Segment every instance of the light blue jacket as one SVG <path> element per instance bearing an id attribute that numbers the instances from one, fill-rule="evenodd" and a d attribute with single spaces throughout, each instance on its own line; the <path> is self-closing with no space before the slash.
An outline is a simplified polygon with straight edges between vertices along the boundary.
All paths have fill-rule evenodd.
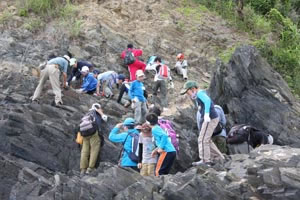
<path id="1" fill-rule="evenodd" d="M 129 96 L 132 101 L 135 97 L 139 98 L 137 99 L 142 102 L 146 102 L 146 98 L 144 96 L 144 87 L 143 83 L 137 80 L 136 80 L 132 82 L 129 90 Z"/>
<path id="2" fill-rule="evenodd" d="M 129 129 L 128 132 L 126 132 L 118 133 L 120 129 L 116 127 L 114 127 L 111 131 L 109 135 L 109 139 L 111 142 L 118 143 L 124 143 L 125 139 L 126 141 L 124 145 L 125 152 L 124 150 L 121 159 L 121 166 L 124 167 L 136 167 L 137 165 L 137 163 L 131 160 L 126 152 L 131 152 L 132 150 L 132 136 L 129 135 L 128 134 L 128 133 L 135 134 L 139 135 L 139 132 L 135 129 Z M 126 136 L 128 135 L 128 137 Z M 127 137 L 127 140 L 126 138 Z"/>
<path id="3" fill-rule="evenodd" d="M 67 60 L 61 57 L 57 57 L 55 58 L 54 58 L 48 61 L 47 64 L 54 64 L 59 65 L 59 70 L 62 72 L 67 73 L 68 66 L 69 64 Z"/>
<path id="4" fill-rule="evenodd" d="M 156 144 L 156 146 L 162 149 L 167 152 L 176 152 L 176 150 L 171 142 L 167 134 L 159 125 L 155 125 L 152 129 L 152 134 L 154 137 Z"/>
<path id="5" fill-rule="evenodd" d="M 97 80 L 98 79 L 94 78 L 93 73 L 90 73 L 83 78 L 83 83 L 81 88 L 85 91 L 86 91 L 86 92 L 95 90 L 97 86 Z"/>

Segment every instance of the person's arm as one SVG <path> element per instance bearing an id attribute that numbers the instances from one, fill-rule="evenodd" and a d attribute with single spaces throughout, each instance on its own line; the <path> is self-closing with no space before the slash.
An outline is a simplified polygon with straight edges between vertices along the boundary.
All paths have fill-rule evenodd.
<path id="1" fill-rule="evenodd" d="M 152 133 L 158 137 L 160 138 L 160 140 L 157 144 L 157 147 L 163 150 L 167 142 L 168 138 L 167 134 L 161 129 L 159 128 L 154 128 L 153 130 L 152 128 Z"/>
<path id="2" fill-rule="evenodd" d="M 142 163 L 142 159 L 143 149 L 143 143 L 139 143 L 139 147 L 138 158 L 138 163 Z"/>
<path id="3" fill-rule="evenodd" d="M 100 95 L 100 88 L 101 84 L 99 79 L 97 82 L 96 91 L 96 93 L 99 97 Z"/>
<path id="4" fill-rule="evenodd" d="M 135 82 L 133 82 L 130 86 L 130 88 L 128 92 L 128 94 L 131 100 L 134 98 L 133 91 L 134 93 Z"/>
<path id="5" fill-rule="evenodd" d="M 220 119 L 221 124 L 222 122 L 223 128 L 225 128 L 226 124 L 226 120 L 225 115 L 223 110 L 221 110 Z"/>
<path id="6" fill-rule="evenodd" d="M 67 86 L 67 73 L 63 72 L 63 87 L 66 88 Z"/>
<path id="7" fill-rule="evenodd" d="M 125 132 L 121 133 L 118 134 L 118 133 L 120 129 L 120 127 L 119 129 L 116 125 L 116 127 L 114 127 L 111 131 L 109 135 L 109 140 L 112 142 L 118 143 L 122 143 L 124 142 L 126 138 L 128 133 Z"/>
<path id="8" fill-rule="evenodd" d="M 117 101 L 119 103 L 120 103 L 124 93 L 126 91 L 126 87 L 125 84 L 122 84 L 121 88 L 120 89 L 119 95 Z"/>

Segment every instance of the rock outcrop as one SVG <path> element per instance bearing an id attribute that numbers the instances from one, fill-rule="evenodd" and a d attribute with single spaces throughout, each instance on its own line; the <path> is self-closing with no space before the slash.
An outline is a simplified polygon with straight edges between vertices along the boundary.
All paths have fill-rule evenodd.
<path id="1" fill-rule="evenodd" d="M 215 72 L 213 74 L 211 84 L 209 90 L 211 96 L 214 101 L 223 107 L 228 117 L 229 124 L 227 125 L 230 127 L 234 124 L 246 123 L 269 132 L 275 137 L 275 143 L 283 145 L 290 145 L 296 147 L 300 147 L 300 107 L 296 100 L 291 93 L 286 83 L 277 72 L 275 72 L 267 62 L 262 58 L 254 47 L 248 46 L 242 46 L 236 50 L 228 64 L 224 64 L 218 60 Z"/>

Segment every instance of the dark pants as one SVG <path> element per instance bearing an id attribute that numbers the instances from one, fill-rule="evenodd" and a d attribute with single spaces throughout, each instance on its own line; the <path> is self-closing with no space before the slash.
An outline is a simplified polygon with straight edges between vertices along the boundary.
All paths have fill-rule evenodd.
<path id="1" fill-rule="evenodd" d="M 155 174 L 157 176 L 161 175 L 165 175 L 169 173 L 169 171 L 170 171 L 174 161 L 176 158 L 176 152 L 164 152 L 162 153 L 161 153 L 158 159 L 158 161 L 156 165 Z"/>
<path id="2" fill-rule="evenodd" d="M 94 92 L 97 90 L 95 88 L 94 90 L 88 91 L 86 93 L 91 95 L 95 93 Z"/>
<path id="3" fill-rule="evenodd" d="M 167 80 L 158 80 L 155 82 L 154 89 L 154 93 L 152 94 L 157 95 L 157 92 L 159 88 L 160 90 L 160 98 L 161 104 L 163 107 L 167 107 L 168 106 L 167 97 Z"/>
<path id="4" fill-rule="evenodd" d="M 81 74 L 80 70 L 76 69 L 78 68 L 73 68 L 71 74 L 68 79 L 67 81 L 70 86 L 70 83 L 73 77 L 75 76 L 77 80 L 79 80 L 81 76 Z"/>

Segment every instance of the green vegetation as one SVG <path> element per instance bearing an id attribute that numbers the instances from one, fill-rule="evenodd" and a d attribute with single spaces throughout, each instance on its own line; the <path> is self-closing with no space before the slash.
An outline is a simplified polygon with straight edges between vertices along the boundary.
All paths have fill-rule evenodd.
<path id="1" fill-rule="evenodd" d="M 32 32 L 38 32 L 43 26 L 44 28 L 44 22 L 39 18 L 28 18 L 23 25 L 24 28 Z"/>
<path id="2" fill-rule="evenodd" d="M 299 96 L 300 94 L 300 33 L 298 27 L 300 17 L 296 15 L 292 20 L 289 16 L 292 11 L 299 10 L 300 6 L 299 0 L 244 0 L 244 8 L 239 10 L 235 0 L 218 0 L 214 1 L 208 0 L 195 0 L 193 1 L 205 6 L 216 13 L 217 13 L 230 22 L 234 26 L 240 30 L 245 31 L 251 34 L 254 40 L 253 44 L 259 49 L 262 54 L 268 61 L 284 78 L 294 93 Z M 231 56 L 235 48 L 232 48 L 220 53 L 220 57 L 225 61 Z M 236 11 L 242 11 L 240 13 Z"/>
<path id="3" fill-rule="evenodd" d="M 4 24 L 10 20 L 11 19 L 13 15 L 10 11 L 6 10 L 0 15 L 0 24 Z"/>

